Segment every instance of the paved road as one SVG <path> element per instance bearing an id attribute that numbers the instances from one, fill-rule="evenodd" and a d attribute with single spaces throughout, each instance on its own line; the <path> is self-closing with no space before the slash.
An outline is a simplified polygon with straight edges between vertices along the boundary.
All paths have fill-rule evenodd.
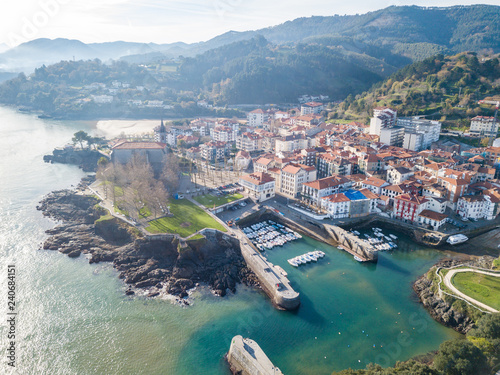
<path id="1" fill-rule="evenodd" d="M 452 277 L 457 273 L 462 272 L 474 272 L 496 277 L 500 277 L 500 274 L 473 269 L 455 269 L 449 271 L 444 278 L 444 282 L 447 287 L 455 294 L 476 305 L 480 307 L 484 310 L 489 311 L 493 313 L 498 313 L 498 310 L 494 309 L 487 305 L 478 301 L 459 291 L 451 282 Z"/>

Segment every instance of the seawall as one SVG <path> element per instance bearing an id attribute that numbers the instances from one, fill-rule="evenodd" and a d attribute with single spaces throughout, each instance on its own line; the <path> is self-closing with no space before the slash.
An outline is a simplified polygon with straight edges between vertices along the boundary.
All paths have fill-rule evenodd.
<path id="1" fill-rule="evenodd" d="M 279 368 L 275 367 L 257 343 L 250 339 L 237 335 L 232 339 L 229 351 L 226 356 L 226 358 L 230 366 L 230 369 L 233 374 L 244 375 L 283 375 Z"/>
<path id="2" fill-rule="evenodd" d="M 278 308 L 286 310 L 292 310 L 297 308 L 300 304 L 300 297 L 299 293 L 293 290 L 288 279 L 271 263 L 255 248 L 244 234 L 241 232 L 239 233 L 241 252 L 249 268 L 255 273 L 259 280 L 261 286 L 264 291 L 270 298 L 274 305 Z"/>

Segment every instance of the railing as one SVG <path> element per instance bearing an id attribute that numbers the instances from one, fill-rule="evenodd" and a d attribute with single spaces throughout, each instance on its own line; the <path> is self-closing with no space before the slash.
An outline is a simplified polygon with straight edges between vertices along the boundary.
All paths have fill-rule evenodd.
<path id="1" fill-rule="evenodd" d="M 499 273 L 500 275 L 500 271 L 492 270 L 474 266 L 469 266 L 462 264 L 460 265 L 454 266 L 447 268 L 442 267 L 438 267 L 435 272 L 436 274 L 439 278 L 438 288 L 440 296 L 444 293 L 445 294 L 454 298 L 459 299 L 465 302 L 471 306 L 484 313 L 491 314 L 491 312 L 487 311 L 485 311 L 463 298 L 450 293 L 446 292 L 441 289 L 441 284 L 443 281 L 442 276 L 438 272 L 442 269 L 450 270 L 455 268 L 464 267 L 471 268 L 479 270 L 486 271 L 493 273 Z"/>

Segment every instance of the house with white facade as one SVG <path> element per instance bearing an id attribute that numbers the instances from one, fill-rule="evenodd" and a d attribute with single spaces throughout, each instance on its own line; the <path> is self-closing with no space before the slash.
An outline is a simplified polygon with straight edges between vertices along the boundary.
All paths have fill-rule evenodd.
<path id="1" fill-rule="evenodd" d="M 319 114 L 323 111 L 325 107 L 323 103 L 319 102 L 309 102 L 301 105 L 301 115 L 318 114 Z"/>
<path id="2" fill-rule="evenodd" d="M 496 137 L 498 130 L 498 123 L 494 117 L 482 116 L 477 116 L 471 119 L 470 128 L 469 132 L 474 135 L 492 137 Z"/>
<path id="3" fill-rule="evenodd" d="M 268 120 L 268 115 L 266 112 L 259 108 L 248 113 L 247 115 L 248 125 L 252 127 L 254 127 L 263 126 Z"/>
<path id="4" fill-rule="evenodd" d="M 442 213 L 437 212 L 427 209 L 426 209 L 418 214 L 417 223 L 423 226 L 430 226 L 433 230 L 437 230 L 447 222 L 448 216 Z"/>
<path id="5" fill-rule="evenodd" d="M 297 197 L 302 188 L 302 184 L 312 181 L 316 179 L 317 172 L 315 167 L 298 164 L 289 164 L 281 169 L 280 177 L 279 192 L 284 195 L 293 198 Z"/>
<path id="6" fill-rule="evenodd" d="M 257 202 L 262 202 L 275 196 L 275 180 L 268 174 L 264 172 L 254 172 L 240 177 L 239 182 L 244 189 L 247 194 Z"/>
<path id="7" fill-rule="evenodd" d="M 322 198 L 351 188 L 353 184 L 350 180 L 342 176 L 337 175 L 333 175 L 328 177 L 308 182 L 302 184 L 302 189 L 301 194 L 303 200 L 307 200 L 310 204 L 319 205 Z"/>

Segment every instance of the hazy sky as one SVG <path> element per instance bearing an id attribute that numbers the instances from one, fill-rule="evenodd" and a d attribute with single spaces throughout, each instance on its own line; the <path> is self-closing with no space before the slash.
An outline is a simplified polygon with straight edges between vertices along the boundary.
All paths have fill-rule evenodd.
<path id="1" fill-rule="evenodd" d="M 51 38 L 61 37 L 80 40 L 86 42 L 97 42 L 123 40 L 128 41 L 166 43 L 179 41 L 190 42 L 204 41 L 230 30 L 245 31 L 274 25 L 303 16 L 364 13 L 394 5 L 446 6 L 478 3 L 498 5 L 500 0 L 465 1 L 459 0 L 454 1 L 440 0 L 429 1 L 421 0 L 410 1 L 362 0 L 289 0 L 285 1 L 279 0 L 187 0 L 183 1 L 153 0 L 3 0 L 0 6 L 0 43 L 4 43 L 11 47 L 26 41 L 42 37 Z"/>

